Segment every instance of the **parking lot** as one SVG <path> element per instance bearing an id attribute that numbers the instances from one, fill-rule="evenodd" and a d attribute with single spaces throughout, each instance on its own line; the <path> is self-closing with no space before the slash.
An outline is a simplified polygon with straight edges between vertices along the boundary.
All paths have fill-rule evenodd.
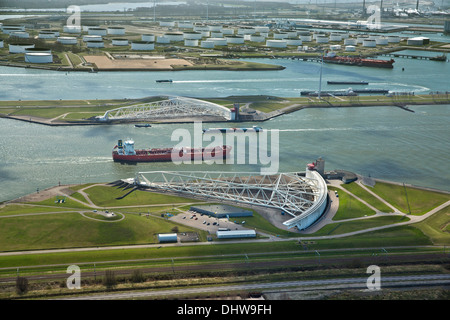
<path id="1" fill-rule="evenodd" d="M 196 213 L 191 211 L 186 211 L 169 218 L 170 220 L 184 225 L 203 230 L 207 231 L 211 234 L 215 234 L 220 228 L 225 228 L 231 230 L 241 230 L 246 229 L 243 224 L 234 223 L 231 217 L 230 221 L 226 218 L 219 218 L 208 216 L 210 215 Z"/>

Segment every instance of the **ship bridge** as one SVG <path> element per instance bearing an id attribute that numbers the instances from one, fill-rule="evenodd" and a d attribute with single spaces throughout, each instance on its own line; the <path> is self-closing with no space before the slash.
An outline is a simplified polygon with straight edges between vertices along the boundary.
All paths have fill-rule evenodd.
<path id="1" fill-rule="evenodd" d="M 308 227 L 320 218 L 326 207 L 327 201 L 327 188 L 326 183 L 320 174 L 316 171 L 309 171 L 303 175 L 296 173 L 263 174 L 252 172 L 215 172 L 154 171 L 150 172 L 138 172 L 130 182 L 136 186 L 149 189 L 174 192 L 191 196 L 222 201 L 230 201 L 236 204 L 254 205 L 274 209 L 278 209 L 284 220 L 283 224 L 288 228 L 296 227 L 300 230 Z"/>
<path id="2" fill-rule="evenodd" d="M 163 100 L 141 103 L 122 107 L 106 111 L 104 115 L 97 117 L 97 120 L 105 122 L 117 120 L 159 120 L 185 118 L 198 118 L 211 117 L 216 119 L 227 120 L 231 120 L 231 111 L 226 107 L 210 102 L 197 99 L 177 96 L 164 97 Z"/>

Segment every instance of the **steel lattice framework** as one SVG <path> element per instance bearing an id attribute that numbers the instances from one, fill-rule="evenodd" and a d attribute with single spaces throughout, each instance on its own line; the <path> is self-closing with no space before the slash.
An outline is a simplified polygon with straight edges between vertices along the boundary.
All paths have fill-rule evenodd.
<path id="1" fill-rule="evenodd" d="M 163 100 L 138 104 L 114 109 L 106 111 L 104 115 L 98 118 L 99 121 L 124 120 L 123 119 L 131 120 L 148 119 L 161 119 L 187 117 L 193 117 L 210 116 L 223 118 L 226 120 L 231 120 L 231 111 L 226 107 L 213 103 L 192 98 L 182 97 L 175 96 L 177 97 L 169 97 Z"/>
<path id="2" fill-rule="evenodd" d="M 273 175 L 266 175 L 258 173 L 240 172 L 184 172 L 154 171 L 152 172 L 138 172 L 133 180 L 134 184 L 142 187 L 182 193 L 227 201 L 237 202 L 282 210 L 295 218 L 283 223 L 289 227 L 295 226 L 299 219 L 304 218 L 321 206 L 327 194 L 326 184 L 322 177 L 317 172 L 313 172 L 306 177 L 295 173 L 281 173 Z"/>

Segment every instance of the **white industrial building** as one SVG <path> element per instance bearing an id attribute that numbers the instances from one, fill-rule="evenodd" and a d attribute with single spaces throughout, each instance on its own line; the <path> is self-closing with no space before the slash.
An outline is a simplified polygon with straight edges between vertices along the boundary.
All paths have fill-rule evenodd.
<path id="1" fill-rule="evenodd" d="M 158 234 L 158 241 L 161 243 L 172 242 L 176 242 L 178 241 L 177 234 L 175 233 L 169 233 L 167 234 Z"/>
<path id="2" fill-rule="evenodd" d="M 222 239 L 241 238 L 252 238 L 256 237 L 256 233 L 255 230 L 245 229 L 247 230 L 242 230 L 222 231 L 217 231 L 216 234 L 218 239 Z"/>

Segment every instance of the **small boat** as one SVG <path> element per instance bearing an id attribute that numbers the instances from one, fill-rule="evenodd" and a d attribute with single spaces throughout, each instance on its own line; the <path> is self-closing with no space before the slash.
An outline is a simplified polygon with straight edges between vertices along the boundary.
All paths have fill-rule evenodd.
<path id="1" fill-rule="evenodd" d="M 174 81 L 170 79 L 166 79 L 168 80 L 156 80 L 157 83 L 171 83 Z"/>
<path id="2" fill-rule="evenodd" d="M 339 85 L 337 84 L 348 85 L 367 85 L 370 83 L 366 81 L 327 81 L 327 84 L 332 84 Z"/>
<path id="3" fill-rule="evenodd" d="M 135 124 L 135 127 L 141 128 L 142 127 L 148 128 L 146 127 L 151 127 L 151 125 L 147 123 L 148 124 Z"/>
<path id="4" fill-rule="evenodd" d="M 253 126 L 250 128 L 216 128 L 202 129 L 203 133 L 208 133 L 217 132 L 224 133 L 233 132 L 231 133 L 238 132 L 259 132 L 263 131 L 263 128 L 257 126 Z"/>
<path id="5" fill-rule="evenodd" d="M 437 61 L 446 61 L 447 59 L 447 58 L 446 54 L 443 54 L 438 56 L 432 57 L 431 56 L 430 60 Z"/>

